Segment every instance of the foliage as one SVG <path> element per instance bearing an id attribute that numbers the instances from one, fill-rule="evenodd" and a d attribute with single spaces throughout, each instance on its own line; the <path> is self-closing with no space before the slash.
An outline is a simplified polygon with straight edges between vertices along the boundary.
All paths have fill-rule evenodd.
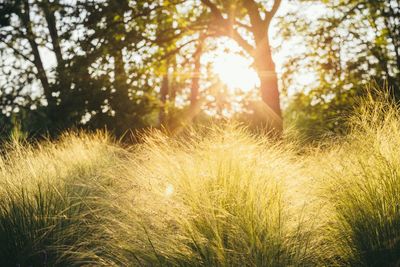
<path id="1" fill-rule="evenodd" d="M 168 21 L 172 20 L 172 14 L 165 14 L 161 9 L 176 5 L 174 1 L 164 4 L 159 1 L 145 1 L 138 5 L 131 1 L 87 1 L 23 1 L 11 0 L 0 4 L 1 28 L 0 46 L 1 54 L 0 96 L 1 100 L 0 107 L 5 115 L 18 117 L 24 131 L 36 135 L 48 132 L 52 135 L 57 135 L 65 129 L 74 128 L 107 128 L 120 135 L 131 129 L 154 124 L 154 111 L 157 107 L 157 96 L 156 92 L 159 81 L 154 71 L 155 54 L 161 46 L 176 40 L 174 33 L 167 35 L 171 28 L 166 26 Z M 164 14 L 163 22 L 158 20 L 160 14 Z"/>
<path id="2" fill-rule="evenodd" d="M 287 118 L 301 118 L 297 123 L 304 129 L 306 135 L 311 134 L 312 138 L 316 137 L 315 131 L 323 135 L 329 132 L 345 132 L 349 130 L 342 120 L 350 114 L 359 98 L 365 95 L 366 89 L 371 84 L 376 84 L 381 88 L 389 89 L 394 99 L 399 100 L 400 70 L 400 59 L 399 55 L 400 43 L 399 20 L 400 8 L 397 1 L 390 0 L 386 1 L 309 1 L 296 1 L 298 8 L 284 17 L 281 22 L 285 42 L 292 42 L 291 45 L 298 47 L 297 53 L 289 58 L 283 70 L 283 79 L 284 87 L 291 95 Z M 298 82 L 300 76 L 305 76 L 309 79 L 307 88 L 301 86 Z"/>
<path id="3" fill-rule="evenodd" d="M 0 56 L 1 60 L 0 85 L 0 108 L 6 117 L 14 117 L 21 122 L 21 128 L 31 136 L 40 136 L 47 133 L 52 136 L 56 136 L 66 129 L 77 128 L 95 129 L 106 128 L 119 136 L 134 128 L 163 125 L 172 128 L 181 121 L 190 121 L 207 106 L 203 104 L 207 94 L 213 94 L 210 72 L 205 75 L 206 66 L 201 63 L 202 54 L 213 49 L 210 40 L 224 36 L 232 38 L 231 31 L 238 32 L 234 39 L 253 57 L 256 50 L 263 51 L 245 40 L 245 34 L 240 36 L 241 30 L 247 30 L 254 40 L 264 39 L 251 30 L 247 17 L 258 18 L 268 14 L 264 21 L 252 20 L 255 27 L 267 29 L 271 18 L 275 13 L 280 1 L 272 8 L 253 1 L 226 1 L 221 5 L 216 5 L 209 1 L 188 3 L 180 0 L 166 1 L 116 1 L 18 0 L 9 0 L 0 4 Z M 209 10 L 210 5 L 221 9 L 220 14 L 234 14 L 234 25 L 227 25 L 228 20 L 215 17 L 215 9 Z M 3 131 L 8 131 L 13 127 L 12 120 L 5 120 L 8 124 Z M 260 14 L 251 11 L 255 6 L 260 8 Z M 185 118 L 177 122 L 173 120 L 177 117 Z"/>

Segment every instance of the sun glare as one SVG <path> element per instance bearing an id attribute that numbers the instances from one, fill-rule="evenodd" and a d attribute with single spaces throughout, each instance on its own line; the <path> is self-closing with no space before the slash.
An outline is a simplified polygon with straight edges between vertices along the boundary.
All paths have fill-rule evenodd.
<path id="1" fill-rule="evenodd" d="M 213 70 L 215 74 L 217 74 L 221 81 L 232 91 L 239 90 L 247 92 L 252 90 L 257 86 L 259 82 L 257 74 L 251 67 L 251 61 L 240 55 L 232 53 L 227 53 L 223 52 L 217 54 L 213 60 Z"/>

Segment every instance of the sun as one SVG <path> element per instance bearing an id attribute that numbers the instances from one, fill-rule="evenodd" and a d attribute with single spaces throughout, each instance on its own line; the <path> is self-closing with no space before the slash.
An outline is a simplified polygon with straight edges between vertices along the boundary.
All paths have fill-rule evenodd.
<path id="1" fill-rule="evenodd" d="M 215 74 L 217 74 L 221 81 L 226 84 L 229 89 L 233 91 L 237 90 L 241 90 L 247 92 L 253 90 L 258 84 L 258 78 L 257 74 L 251 67 L 251 61 L 240 55 L 232 53 L 219 53 L 215 58 L 213 64 L 213 70 Z"/>
<path id="2" fill-rule="evenodd" d="M 258 86 L 259 80 L 257 74 L 254 69 L 251 68 L 251 60 L 248 59 L 240 55 L 233 53 L 228 53 L 224 52 L 222 53 L 218 53 L 214 59 L 213 64 L 213 72 L 218 75 L 219 79 L 232 91 L 240 90 L 245 92 L 249 92 Z"/>
<path id="3" fill-rule="evenodd" d="M 207 53 L 204 58 L 204 62 L 211 63 L 212 71 L 229 90 L 233 92 L 239 91 L 246 92 L 250 92 L 259 86 L 259 79 L 257 73 L 252 67 L 252 59 L 243 55 L 241 48 L 234 42 L 226 38 L 222 38 L 214 42 L 215 49 Z"/>

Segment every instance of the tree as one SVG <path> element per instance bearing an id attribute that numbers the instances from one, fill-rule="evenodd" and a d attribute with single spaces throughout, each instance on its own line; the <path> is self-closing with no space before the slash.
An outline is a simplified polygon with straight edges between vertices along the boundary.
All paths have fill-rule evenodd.
<path id="1" fill-rule="evenodd" d="M 80 0 L 71 2 L 67 0 L 10 0 L 0 4 L 0 62 L 1 66 L 0 81 L 0 107 L 6 117 L 17 117 L 12 120 L 2 118 L 3 122 L 21 121 L 21 129 L 39 134 L 49 132 L 55 135 L 66 129 L 73 128 L 97 129 L 105 127 L 118 135 L 123 135 L 127 130 L 150 125 L 156 126 L 163 124 L 177 125 L 181 121 L 190 121 L 205 106 L 201 98 L 206 95 L 207 87 L 213 87 L 210 73 L 205 74 L 201 60 L 202 54 L 209 51 L 212 37 L 228 36 L 237 41 L 254 60 L 254 65 L 260 76 L 262 97 L 270 111 L 270 119 L 275 120 L 275 128 L 281 129 L 281 116 L 277 78 L 268 39 L 269 25 L 280 4 L 280 0 L 272 1 L 270 6 L 252 0 L 234 1 L 222 1 L 219 5 L 207 0 L 190 3 L 183 0 L 162 1 L 158 0 L 144 1 Z M 180 106 L 175 106 L 176 99 L 180 102 Z M 224 106 L 230 102 L 225 97 Z"/>
<path id="2" fill-rule="evenodd" d="M 391 0 L 369 0 L 365 1 L 347 0 L 323 1 L 297 1 L 298 10 L 286 16 L 280 23 L 286 43 L 292 42 L 292 46 L 298 47 L 300 52 L 285 63 L 283 82 L 285 87 L 298 92 L 293 97 L 287 113 L 288 117 L 292 116 L 299 119 L 298 123 L 304 130 L 306 134 L 314 137 L 324 135 L 329 132 L 340 133 L 346 133 L 347 129 L 346 120 L 357 106 L 357 101 L 366 91 L 366 87 L 373 86 L 391 90 L 392 95 L 396 101 L 400 100 L 400 8 L 399 1 Z M 315 83 L 305 88 L 299 87 L 297 77 L 306 73 L 315 73 Z M 311 11 L 307 11 L 308 2 L 311 2 L 322 11 L 320 15 L 314 12 L 313 16 L 309 15 Z"/>
<path id="3" fill-rule="evenodd" d="M 81 10 L 81 6 L 71 6 L 60 1 L 16 0 L 10 0 L 0 5 L 0 35 L 1 59 L 6 62 L 4 68 L 12 73 L 19 73 L 19 76 L 0 85 L 5 91 L 12 92 L 17 101 L 13 101 L 15 115 L 20 117 L 22 128 L 32 133 L 42 133 L 49 132 L 54 134 L 65 129 L 79 125 L 80 121 L 87 111 L 89 102 L 98 101 L 92 96 L 103 96 L 94 92 L 87 92 L 94 88 L 82 87 L 73 79 L 78 76 L 72 60 L 76 55 L 73 50 L 65 47 L 76 47 L 76 42 L 72 37 L 72 32 L 77 27 L 76 18 Z M 55 62 L 46 66 L 43 55 L 46 54 L 55 56 Z M 55 17 L 68 18 L 63 21 Z M 15 64 L 8 64 L 11 60 Z"/>
<path id="4" fill-rule="evenodd" d="M 150 38 L 154 38 L 149 25 L 156 25 L 154 11 L 161 8 L 156 1 L 144 3 L 134 4 L 130 1 L 105 1 L 101 2 L 95 1 L 81 1 L 87 13 L 87 18 L 82 25 L 87 29 L 79 44 L 85 52 L 84 62 L 79 62 L 80 69 L 92 69 L 92 79 L 104 79 L 103 89 L 107 95 L 105 102 L 101 103 L 102 111 L 90 114 L 91 117 L 87 124 L 92 128 L 106 127 L 119 136 L 124 134 L 129 130 L 142 127 L 151 124 L 151 115 L 155 107 L 155 95 L 151 83 L 154 79 L 149 72 L 151 71 L 150 60 L 152 55 L 149 51 L 152 46 Z"/>
<path id="5" fill-rule="evenodd" d="M 203 53 L 204 48 L 204 44 L 206 36 L 205 34 L 200 34 L 197 43 L 193 56 L 194 63 L 191 81 L 190 100 L 190 109 L 192 113 L 196 113 L 199 108 L 199 100 L 200 96 L 199 93 L 200 87 L 199 80 L 200 82 L 201 68 L 201 57 Z"/>
<path id="6" fill-rule="evenodd" d="M 260 81 L 260 91 L 262 99 L 270 110 L 269 115 L 271 121 L 276 131 L 281 133 L 282 129 L 282 124 L 279 92 L 277 75 L 272 56 L 269 38 L 269 30 L 271 22 L 281 4 L 281 0 L 274 0 L 269 10 L 265 4 L 252 0 L 230 1 L 222 1 L 220 5 L 208 0 L 200 0 L 211 12 L 208 26 L 208 30 L 218 36 L 228 36 L 235 40 L 254 60 L 254 67 L 258 74 Z M 252 42 L 247 40 L 248 35 L 252 37 Z M 243 31 L 247 33 L 242 34 Z"/>
<path id="7" fill-rule="evenodd" d="M 130 129 L 147 125 L 151 122 L 150 116 L 154 109 L 154 88 L 156 84 L 150 63 L 154 60 L 151 49 L 156 44 L 154 40 L 156 32 L 148 25 L 157 26 L 157 15 L 153 12 L 162 10 L 163 4 L 159 1 L 136 2 L 128 1 L 78 1 L 72 5 L 69 1 L 23 0 L 11 0 L 0 4 L 0 43 L 3 71 L 0 81 L 2 102 L 0 106 L 7 117 L 11 116 L 10 110 L 22 118 L 25 131 L 40 133 L 48 132 L 56 134 L 65 129 L 73 127 L 98 128 L 106 127 L 119 135 Z M 55 56 L 55 63 L 50 66 L 44 62 L 43 53 Z M 18 73 L 16 80 L 9 79 L 9 73 Z M 35 94 L 37 99 L 31 99 Z"/>

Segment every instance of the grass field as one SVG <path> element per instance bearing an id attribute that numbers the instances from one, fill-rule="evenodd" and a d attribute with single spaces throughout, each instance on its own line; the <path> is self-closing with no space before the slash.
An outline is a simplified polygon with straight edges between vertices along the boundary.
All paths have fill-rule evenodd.
<path id="1" fill-rule="evenodd" d="M 0 161 L 0 266 L 277 266 L 400 266 L 400 118 L 397 106 L 382 101 L 368 104 L 352 120 L 353 130 L 348 136 L 328 141 L 320 146 L 306 146 L 296 142 L 296 138 L 284 138 L 279 142 L 270 140 L 261 134 L 254 134 L 240 125 L 197 127 L 172 138 L 156 131 L 146 134 L 142 143 L 128 148 L 119 145 L 104 134 L 65 134 L 59 141 L 28 144 L 21 141 L 10 143 Z"/>

